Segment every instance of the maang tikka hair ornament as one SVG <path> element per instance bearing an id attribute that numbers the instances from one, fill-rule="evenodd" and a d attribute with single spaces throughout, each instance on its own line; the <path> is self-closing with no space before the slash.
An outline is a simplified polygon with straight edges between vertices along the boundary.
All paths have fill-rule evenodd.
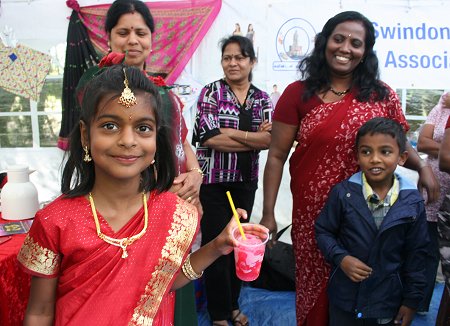
<path id="1" fill-rule="evenodd" d="M 125 86 L 119 99 L 118 103 L 126 107 L 126 108 L 130 108 L 132 106 L 137 104 L 137 102 L 136 98 L 134 94 L 129 87 L 125 68 L 123 68 L 124 76 L 124 84 Z"/>

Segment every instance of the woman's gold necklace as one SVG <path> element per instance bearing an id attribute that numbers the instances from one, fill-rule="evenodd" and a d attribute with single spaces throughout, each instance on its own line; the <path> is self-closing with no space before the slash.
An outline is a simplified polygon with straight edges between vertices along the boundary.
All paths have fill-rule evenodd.
<path id="1" fill-rule="evenodd" d="M 350 91 L 350 88 L 346 89 L 348 90 L 342 91 L 338 91 L 334 90 L 331 86 L 330 88 L 330 91 L 334 94 L 338 96 L 342 96 L 346 94 Z"/>
<path id="2" fill-rule="evenodd" d="M 142 237 L 145 233 L 147 229 L 148 223 L 148 217 L 147 198 L 145 193 L 143 191 L 142 195 L 143 199 L 144 215 L 144 226 L 142 230 L 137 234 L 131 237 L 127 237 L 120 239 L 116 239 L 103 234 L 100 229 L 100 225 L 98 219 L 92 193 L 89 193 L 89 198 L 91 209 L 93 214 L 94 220 L 96 226 L 96 230 L 98 237 L 107 243 L 119 247 L 123 250 L 121 258 L 128 258 L 127 247 L 135 241 Z"/>

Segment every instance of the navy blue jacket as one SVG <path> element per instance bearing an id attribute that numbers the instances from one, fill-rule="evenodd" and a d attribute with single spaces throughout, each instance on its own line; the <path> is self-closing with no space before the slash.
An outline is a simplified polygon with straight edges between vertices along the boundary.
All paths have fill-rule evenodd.
<path id="1" fill-rule="evenodd" d="M 331 190 L 328 200 L 317 220 L 315 226 L 317 243 L 325 258 L 333 266 L 328 286 L 329 299 L 332 304 L 345 311 L 352 312 L 359 318 L 390 318 L 395 317 L 401 304 L 416 310 L 424 294 L 425 283 L 425 262 L 426 250 L 429 240 L 423 199 L 414 184 L 398 175 L 400 188 L 399 197 L 386 215 L 378 230 L 362 192 L 361 171 L 348 179 L 338 184 Z M 347 255 L 354 256 L 372 268 L 372 275 L 367 279 L 358 283 L 351 281 L 339 267 L 342 260 Z"/>

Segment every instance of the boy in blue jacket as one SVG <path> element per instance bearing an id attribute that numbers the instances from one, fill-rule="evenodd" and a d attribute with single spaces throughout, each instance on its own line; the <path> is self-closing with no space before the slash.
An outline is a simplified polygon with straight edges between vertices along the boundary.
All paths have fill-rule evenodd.
<path id="1" fill-rule="evenodd" d="M 384 118 L 375 118 L 370 120 L 361 127 L 356 136 L 357 160 L 361 171 L 335 186 L 315 224 L 317 244 L 327 260 L 333 266 L 328 285 L 330 320 L 330 326 L 373 325 L 410 325 L 416 310 L 423 296 L 426 282 L 424 260 L 428 243 L 428 234 L 423 200 L 416 186 L 395 172 L 397 165 L 403 165 L 407 158 L 405 134 L 400 124 L 392 120 Z"/>

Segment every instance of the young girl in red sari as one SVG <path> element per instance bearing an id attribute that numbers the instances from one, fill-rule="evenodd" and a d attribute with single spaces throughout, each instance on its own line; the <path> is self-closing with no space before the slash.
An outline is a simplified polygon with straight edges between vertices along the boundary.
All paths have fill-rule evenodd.
<path id="1" fill-rule="evenodd" d="M 31 291 L 24 325 L 173 325 L 174 290 L 201 276 L 203 270 L 221 255 L 231 253 L 233 246 L 230 233 L 235 222 L 231 221 L 220 235 L 194 253 L 188 254 L 198 229 L 199 219 L 195 206 L 167 191 L 171 186 L 175 175 L 173 152 L 168 130 L 161 122 L 161 100 L 157 89 L 138 68 L 116 65 L 102 70 L 86 86 L 83 98 L 79 127 L 72 132 L 69 152 L 62 178 L 62 195 L 39 212 L 18 256 L 21 266 L 32 275 Z M 246 217 L 246 213 L 240 209 L 240 215 Z"/>

